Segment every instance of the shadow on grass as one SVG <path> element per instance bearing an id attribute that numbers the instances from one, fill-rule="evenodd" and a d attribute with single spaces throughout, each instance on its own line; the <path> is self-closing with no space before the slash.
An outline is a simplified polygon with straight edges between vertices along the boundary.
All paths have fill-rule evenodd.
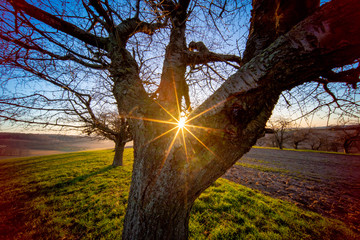
<path id="1" fill-rule="evenodd" d="M 24 157 L 24 160 L 10 159 L 14 161 L 7 161 L 3 163 L 0 163 L 0 170 L 6 172 L 15 168 L 16 170 L 17 171 L 38 165 L 40 166 L 46 163 L 50 163 L 57 162 L 61 163 L 62 160 L 66 160 L 70 158 L 69 157 L 66 152 L 63 154 L 58 154 L 59 157 L 53 158 L 58 155 L 40 156 L 28 157 Z M 78 155 L 73 156 L 78 158 Z M 8 160 L 10 160 L 9 159 L 5 159 Z M 82 160 L 77 160 L 80 161 Z"/>
<path id="2" fill-rule="evenodd" d="M 0 239 L 16 239 L 17 234 L 23 232 L 27 231 L 26 224 L 24 223 L 31 221 L 33 216 L 39 216 L 40 212 L 39 210 L 34 208 L 31 203 L 34 199 L 43 195 L 45 196 L 54 193 L 61 191 L 61 189 L 71 186 L 88 179 L 99 174 L 101 174 L 115 168 L 114 166 L 107 166 L 97 170 L 84 175 L 79 176 L 67 181 L 55 184 L 55 185 L 43 188 L 39 188 L 35 191 L 24 191 L 20 192 L 10 201 L 1 201 L 7 198 L 0 196 L 0 214 L 1 218 L 5 224 L 0 222 Z M 47 220 L 45 217 L 42 221 L 46 224 Z"/>
<path id="3" fill-rule="evenodd" d="M 79 182 L 85 181 L 87 179 L 91 177 L 96 175 L 101 174 L 110 170 L 116 167 L 113 166 L 111 165 L 106 167 L 105 167 L 98 170 L 94 172 L 92 172 L 88 174 L 82 175 L 72 179 L 64 182 L 58 183 L 51 187 L 49 187 L 49 190 L 54 189 L 58 189 L 73 185 Z"/>

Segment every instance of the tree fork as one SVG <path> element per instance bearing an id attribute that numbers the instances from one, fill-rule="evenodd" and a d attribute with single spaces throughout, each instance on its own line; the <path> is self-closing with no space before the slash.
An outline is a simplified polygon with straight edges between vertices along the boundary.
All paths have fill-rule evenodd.
<path id="1" fill-rule="evenodd" d="M 190 207 L 194 200 L 214 181 L 219 177 L 241 157 L 245 154 L 262 134 L 266 123 L 282 91 L 312 80 L 323 71 L 341 65 L 352 63 L 359 55 L 360 45 L 359 28 L 357 24 L 351 25 L 358 18 L 359 4 L 355 1 L 333 1 L 296 26 L 287 34 L 280 37 L 260 54 L 241 67 L 239 71 L 228 79 L 217 91 L 189 116 L 192 124 L 220 130 L 218 136 L 205 131 L 197 134 L 207 148 L 193 139 L 187 140 L 189 146 L 196 150 L 196 154 L 187 158 L 183 154 L 180 140 L 176 141 L 172 148 L 168 151 L 172 137 L 165 137 L 158 143 L 147 144 L 155 135 L 151 134 L 152 130 L 143 125 L 143 130 L 138 129 L 134 141 L 135 154 L 133 175 L 123 234 L 124 239 L 133 239 L 142 236 L 137 227 L 151 236 L 156 236 L 157 231 L 162 232 L 158 239 L 165 239 L 175 231 L 171 227 L 168 232 L 163 232 L 162 227 L 142 226 L 142 221 L 151 221 L 149 217 L 154 217 L 161 222 L 170 223 L 172 216 L 158 211 L 156 206 L 173 206 L 186 199 Z M 180 195 L 187 183 L 189 187 L 186 195 Z M 182 235 L 173 239 L 186 239 L 187 235 Z M 178 219 L 181 223 L 185 223 L 187 219 Z M 350 26 L 345 31 L 342 26 Z M 239 105 L 243 108 L 232 108 Z M 186 214 L 179 214 L 184 218 Z"/>

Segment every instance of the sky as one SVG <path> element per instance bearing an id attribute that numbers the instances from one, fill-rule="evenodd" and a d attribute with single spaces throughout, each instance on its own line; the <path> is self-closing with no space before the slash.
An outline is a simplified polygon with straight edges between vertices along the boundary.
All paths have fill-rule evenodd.
<path id="1" fill-rule="evenodd" d="M 285 118 L 286 119 L 298 119 L 302 114 L 298 107 L 301 105 L 306 109 L 313 109 L 316 103 L 314 103 L 303 101 L 300 103 L 291 102 L 291 107 L 288 103 L 289 99 L 285 101 L 282 97 L 273 112 L 273 119 Z M 337 114 L 333 114 L 329 119 L 328 115 L 328 111 L 318 111 L 294 122 L 294 126 L 307 127 L 316 127 L 339 124 L 340 119 Z M 6 85 L 2 84 L 3 87 L 7 88 L 11 91 L 15 91 L 24 93 L 31 92 L 32 88 L 46 89 L 47 85 L 39 83 L 33 85 L 21 84 L 21 81 L 13 80 L 8 82 Z M 31 127 L 23 128 L 23 126 L 7 124 L 0 123 L 0 131 L 21 132 L 54 132 L 48 128 L 36 127 L 37 128 Z M 203 36 L 201 40 L 210 45 L 214 45 L 218 49 L 220 48 L 233 49 L 229 51 L 237 51 L 234 47 L 236 45 L 236 41 L 230 41 L 228 45 L 222 46 L 216 46 L 216 42 L 212 42 L 212 40 L 217 33 L 215 31 Z M 239 36 L 246 36 L 246 29 L 245 27 L 236 33 Z M 229 28 L 226 34 L 225 39 L 228 35 L 230 37 L 233 32 L 232 26 L 228 24 Z M 245 40 L 243 37 L 242 40 L 237 42 L 241 46 L 237 49 L 244 49 Z M 2 82 L 9 77 L 8 72 L 7 74 L 0 76 L 0 81 Z M 245 25 L 249 18 L 244 18 L 238 25 Z M 201 87 L 198 89 L 192 89 L 192 92 L 200 93 Z M 250 8 L 246 7 L 245 10 L 249 16 Z M 193 40 L 191 34 L 188 39 L 188 43 Z M 211 92 L 205 92 L 203 98 L 206 99 L 205 95 L 209 95 Z M 215 89 L 221 85 L 219 84 L 215 85 Z M 200 102 L 194 102 L 195 104 L 200 104 Z M 162 70 L 159 67 L 158 73 Z M 224 37 L 217 35 L 218 38 Z M 234 39 L 238 40 L 241 38 L 236 38 Z M 156 65 L 156 62 L 151 63 Z M 320 1 L 323 3 L 327 1 Z"/>

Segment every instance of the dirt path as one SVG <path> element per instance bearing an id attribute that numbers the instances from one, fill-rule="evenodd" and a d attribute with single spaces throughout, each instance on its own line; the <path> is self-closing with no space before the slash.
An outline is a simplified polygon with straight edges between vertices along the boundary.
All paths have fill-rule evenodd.
<path id="1" fill-rule="evenodd" d="M 223 177 L 235 182 L 263 192 L 268 195 L 286 200 L 291 201 L 303 208 L 317 212 L 323 215 L 338 219 L 346 223 L 359 233 L 360 231 L 360 156 L 350 156 L 338 154 L 332 154 L 305 152 L 273 150 L 271 149 L 253 149 L 241 159 L 238 164 L 229 169 Z"/>

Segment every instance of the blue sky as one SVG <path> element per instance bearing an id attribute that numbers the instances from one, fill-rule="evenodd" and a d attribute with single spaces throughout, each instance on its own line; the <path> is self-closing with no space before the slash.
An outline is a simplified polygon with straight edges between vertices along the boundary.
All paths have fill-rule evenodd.
<path id="1" fill-rule="evenodd" d="M 206 45 L 212 47 L 214 51 L 219 52 L 222 50 L 237 54 L 242 53 L 246 39 L 250 8 L 248 4 L 248 7 L 244 8 L 247 17 L 241 19 L 241 21 L 238 21 L 236 26 L 225 22 L 223 26 L 227 26 L 222 37 L 215 29 L 205 34 L 190 34 L 187 40 L 189 42 L 193 40 L 198 41 L 203 41 Z M 4 83 L 5 80 L 12 76 L 13 72 L 4 71 L 4 67 L 1 67 L 2 74 L 0 77 L 0 81 L 2 84 L 3 90 L 6 89 L 12 92 L 16 92 L 20 94 L 31 94 L 35 88 L 39 91 L 44 90 L 50 92 L 57 90 L 48 84 L 37 81 L 27 82 L 20 78 L 16 79 L 12 79 Z M 323 126 L 327 124 L 335 124 L 339 121 L 335 113 L 330 119 L 326 117 L 327 113 L 326 111 L 317 111 L 317 112 L 299 120 L 294 125 L 299 125 L 303 127 L 314 126 Z M 301 116 L 301 112 L 297 108 L 299 104 L 294 104 L 291 108 L 282 98 L 274 111 L 273 117 L 278 118 L 295 119 Z M 23 129 L 17 126 L 10 126 L 8 123 L 0 125 L 0 131 L 15 131 L 17 132 L 24 131 L 28 132 L 41 130 L 41 127 L 36 130 L 32 128 Z M 197 105 L 209 95 L 212 92 L 204 86 L 205 91 L 200 87 L 192 89 L 192 93 L 202 94 L 197 103 L 193 97 L 194 104 Z M 158 76 L 161 71 L 162 58 L 158 58 L 149 63 L 152 65 L 158 67 L 155 72 Z M 63 2 L 67 4 L 58 5 L 73 10 L 75 5 L 71 2 Z M 223 38 L 232 37 L 234 38 L 223 44 L 219 44 L 219 39 Z M 304 102 L 302 104 L 304 108 L 311 110 L 315 105 Z M 155 37 L 150 41 L 158 41 L 161 48 L 167 43 Z M 220 86 L 221 82 L 219 80 L 219 84 L 213 83 L 215 89 Z M 227 72 L 223 77 L 227 78 L 230 72 Z M 194 33 L 200 29 L 193 28 Z M 165 30 L 162 34 L 166 36 L 167 32 Z M 164 48 L 160 49 L 162 55 L 164 51 Z M 191 22 L 189 22 L 189 29 L 191 29 Z M 359 101 L 358 96 L 357 94 L 357 101 Z M 320 1 L 323 3 L 328 1 Z M 55 6 L 58 2 L 54 2 Z M 238 44 L 238 48 L 234 47 Z M 1 93 L 4 97 L 4 92 Z M 198 16 L 192 16 L 196 18 Z"/>

